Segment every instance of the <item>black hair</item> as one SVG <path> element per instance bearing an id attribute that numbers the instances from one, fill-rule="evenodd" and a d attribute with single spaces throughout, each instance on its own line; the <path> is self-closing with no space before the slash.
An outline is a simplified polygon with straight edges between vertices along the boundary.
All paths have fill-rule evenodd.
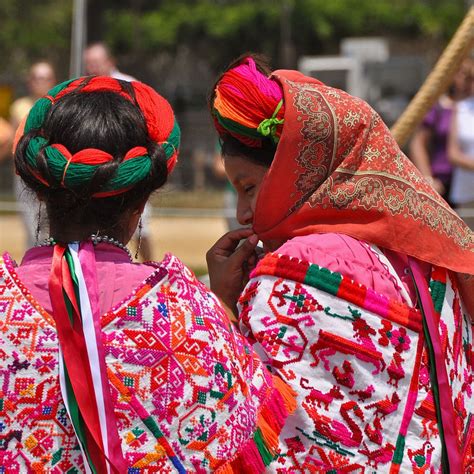
<path id="1" fill-rule="evenodd" d="M 257 148 L 246 145 L 230 135 L 227 135 L 220 140 L 221 148 L 221 153 L 224 158 L 230 156 L 239 156 L 255 164 L 270 167 L 276 151 L 276 145 L 269 139 L 262 140 L 262 147 Z"/>
<path id="2" fill-rule="evenodd" d="M 262 138 L 260 147 L 252 147 L 245 144 L 229 134 L 220 137 L 221 153 L 223 157 L 230 156 L 239 156 L 252 162 L 259 165 L 270 167 L 274 157 L 277 147 L 270 138 Z M 225 73 L 239 65 L 247 58 L 251 57 L 255 62 L 257 70 L 268 77 L 272 72 L 269 60 L 266 56 L 256 53 L 244 53 L 230 63 L 219 75 L 215 82 L 208 99 L 208 104 L 211 114 L 214 107 L 214 103 L 216 96 L 216 88 Z"/>
<path id="3" fill-rule="evenodd" d="M 138 208 L 149 196 L 152 192 L 164 185 L 167 179 L 166 156 L 161 146 L 155 143 L 149 138 L 144 117 L 137 104 L 112 91 L 82 92 L 78 90 L 65 95 L 52 105 L 47 115 L 42 128 L 31 130 L 20 140 L 14 154 L 16 170 L 28 187 L 46 203 L 50 224 L 56 228 L 74 227 L 88 232 L 92 229 L 108 232 L 120 225 L 121 218 L 124 213 Z M 51 144 L 62 144 L 73 154 L 85 148 L 96 148 L 111 154 L 114 160 L 98 166 L 91 180 L 80 188 L 71 189 L 62 187 L 52 175 L 43 148 L 36 157 L 37 166 L 34 175 L 26 160 L 26 150 L 31 139 L 38 136 L 44 137 Z M 151 159 L 152 166 L 149 175 L 131 189 L 117 196 L 94 199 L 93 195 L 98 192 L 114 177 L 119 165 L 128 151 L 138 145 L 146 148 Z M 127 82 L 120 81 L 123 89 L 131 94 L 133 89 Z M 42 179 L 38 181 L 38 173 Z"/>

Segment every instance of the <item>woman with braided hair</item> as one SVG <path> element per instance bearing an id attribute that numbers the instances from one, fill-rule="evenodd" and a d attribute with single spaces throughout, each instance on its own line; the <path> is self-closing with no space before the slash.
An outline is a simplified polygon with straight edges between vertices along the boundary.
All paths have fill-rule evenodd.
<path id="1" fill-rule="evenodd" d="M 384 123 L 365 102 L 295 71 L 271 71 L 259 57 L 248 54 L 232 63 L 219 78 L 210 97 L 210 109 L 221 143 L 226 171 L 238 194 L 237 217 L 240 223 L 253 228 L 228 232 L 207 254 L 211 288 L 235 312 L 240 327 L 269 368 L 297 391 L 297 407 L 282 430 L 275 472 L 473 472 L 474 412 L 473 339 L 474 255 L 473 234 L 402 153 Z M 254 249 L 260 238 L 266 253 L 259 263 Z"/>
<path id="2" fill-rule="evenodd" d="M 279 378 L 270 374 L 243 337 L 236 332 L 218 301 L 175 256 L 167 254 L 161 263 L 134 264 L 126 245 L 135 230 L 148 197 L 165 183 L 178 157 L 180 133 L 171 105 L 151 88 L 141 83 L 94 76 L 68 81 L 57 86 L 35 104 L 17 135 L 15 154 L 16 171 L 30 189 L 46 204 L 50 225 L 50 239 L 27 251 L 19 267 L 6 252 L 0 262 L 0 352 L 1 394 L 0 471 L 5 472 L 89 472 L 93 473 L 238 472 L 260 473 L 273 461 L 278 443 L 278 435 L 294 403 L 294 392 Z"/>

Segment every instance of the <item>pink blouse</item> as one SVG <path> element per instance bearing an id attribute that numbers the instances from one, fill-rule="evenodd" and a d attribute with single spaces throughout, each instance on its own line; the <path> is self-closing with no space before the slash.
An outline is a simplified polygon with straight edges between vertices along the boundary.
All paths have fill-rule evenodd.
<path id="1" fill-rule="evenodd" d="M 390 271 L 387 265 L 381 261 L 377 253 L 365 242 L 342 234 L 332 233 L 314 234 L 294 238 L 288 241 L 277 250 L 278 253 L 298 258 L 327 268 L 333 271 L 338 272 L 372 289 L 378 293 L 399 301 L 403 301 L 400 285 Z M 387 258 L 407 291 L 412 301 L 416 299 L 415 290 L 411 278 L 405 271 L 405 264 L 398 253 L 380 249 Z M 422 262 L 422 268 L 427 278 L 429 275 L 430 265 Z"/>
<path id="2" fill-rule="evenodd" d="M 100 243 L 95 248 L 99 289 L 99 301 L 101 314 L 104 314 L 129 295 L 154 271 L 155 267 L 148 264 L 131 263 L 128 254 L 121 249 L 109 244 Z M 28 250 L 25 254 L 20 265 L 15 271 L 32 295 L 45 310 L 51 314 L 52 308 L 49 292 L 48 285 L 53 253 L 53 247 L 36 247 Z"/>

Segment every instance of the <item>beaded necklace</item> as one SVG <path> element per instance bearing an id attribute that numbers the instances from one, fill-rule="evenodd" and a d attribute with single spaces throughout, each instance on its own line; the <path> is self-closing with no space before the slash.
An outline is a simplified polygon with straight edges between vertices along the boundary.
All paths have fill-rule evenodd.
<path id="1" fill-rule="evenodd" d="M 95 246 L 100 243 L 104 243 L 113 245 L 125 251 L 128 255 L 131 262 L 133 259 L 130 250 L 123 243 L 118 240 L 105 235 L 101 235 L 91 234 L 90 239 Z M 57 242 L 53 237 L 49 237 L 35 247 L 48 246 L 54 246 Z"/>

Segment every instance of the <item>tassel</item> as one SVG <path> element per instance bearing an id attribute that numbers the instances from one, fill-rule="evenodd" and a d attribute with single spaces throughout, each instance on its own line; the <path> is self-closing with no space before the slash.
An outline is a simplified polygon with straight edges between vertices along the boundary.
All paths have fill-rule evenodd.
<path id="1" fill-rule="evenodd" d="M 263 438 L 262 432 L 260 428 L 258 428 L 254 435 L 254 441 L 263 462 L 267 467 L 271 463 L 274 458 L 274 456 L 270 451 Z"/>
<path id="2" fill-rule="evenodd" d="M 272 429 L 262 415 L 260 413 L 258 420 L 258 424 L 261 435 L 269 451 L 274 455 L 276 454 L 278 446 L 279 440 L 277 433 Z"/>
<path id="3" fill-rule="evenodd" d="M 242 450 L 245 455 L 241 456 L 241 460 L 244 468 L 243 472 L 247 474 L 259 474 L 265 472 L 265 465 L 262 459 L 262 457 L 257 445 L 253 438 L 244 445 Z"/>
<path id="4" fill-rule="evenodd" d="M 286 409 L 289 414 L 294 412 L 297 406 L 297 393 L 279 377 L 275 375 L 273 378 L 273 383 L 275 387 L 278 391 L 282 398 Z"/>
<path id="5" fill-rule="evenodd" d="M 248 440 L 238 451 L 235 458 L 216 469 L 216 473 L 221 474 L 234 474 L 238 473 L 255 474 L 259 474 L 264 472 L 266 467 L 273 461 L 278 453 L 279 439 L 279 434 L 289 414 L 295 410 L 297 405 L 296 398 L 296 394 L 288 385 L 277 376 L 273 376 L 273 388 L 270 394 L 263 404 L 258 415 L 256 429 L 253 438 Z"/>

